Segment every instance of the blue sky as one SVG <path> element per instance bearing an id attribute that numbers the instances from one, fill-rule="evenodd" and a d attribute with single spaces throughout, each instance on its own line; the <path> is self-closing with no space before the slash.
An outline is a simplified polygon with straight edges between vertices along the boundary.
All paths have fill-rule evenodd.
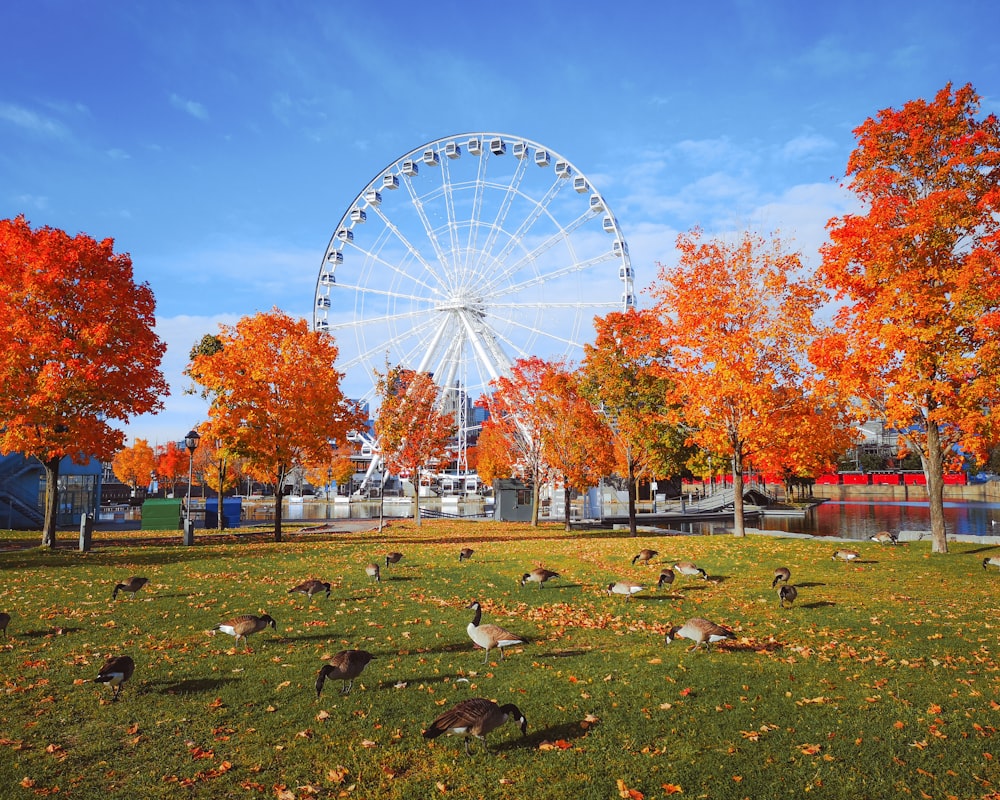
<path id="1" fill-rule="evenodd" d="M 206 416 L 203 402 L 183 392 L 182 371 L 192 344 L 221 323 L 276 306 L 293 315 L 311 317 L 318 271 L 337 222 L 363 187 L 387 165 L 423 143 L 462 132 L 499 130 L 545 144 L 578 165 L 611 205 L 629 245 L 638 290 L 654 280 L 657 262 L 671 263 L 676 234 L 697 225 L 715 236 L 742 229 L 781 233 L 814 265 L 828 219 L 855 207 L 838 182 L 855 141 L 851 130 L 880 109 L 931 96 L 948 82 L 974 84 L 986 112 L 1000 112 L 1000 9 L 993 0 L 807 3 L 795 2 L 554 2 L 533 4 L 440 2 L 431 4 L 229 0 L 133 2 L 58 0 L 12 0 L 4 6 L 0 68 L 7 78 L 0 92 L 0 217 L 24 213 L 31 223 L 115 239 L 117 250 L 131 253 L 137 279 L 150 284 L 157 298 L 158 331 L 170 347 L 163 366 L 174 388 L 163 413 L 132 420 L 125 431 L 157 443 L 178 439 Z"/>

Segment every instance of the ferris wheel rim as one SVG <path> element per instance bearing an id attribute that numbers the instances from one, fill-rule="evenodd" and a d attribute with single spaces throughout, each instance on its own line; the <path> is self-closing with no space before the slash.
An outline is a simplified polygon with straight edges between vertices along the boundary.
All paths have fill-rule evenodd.
<path id="1" fill-rule="evenodd" d="M 521 187 L 499 181 L 494 183 L 483 176 L 484 156 L 494 142 L 511 143 L 525 167 L 530 160 L 545 168 L 554 162 L 556 174 L 584 181 L 589 202 L 604 215 L 604 229 L 614 243 L 610 256 L 599 260 L 613 262 L 619 267 L 623 290 L 620 297 L 594 302 L 567 301 L 549 302 L 516 300 L 519 292 L 552 279 L 552 274 L 536 273 L 503 289 L 514 298 L 508 305 L 496 296 L 488 307 L 491 315 L 509 309 L 544 311 L 551 308 L 576 309 L 577 317 L 572 337 L 559 337 L 563 345 L 579 346 L 578 335 L 581 316 L 587 312 L 605 313 L 634 305 L 634 284 L 624 233 L 604 197 L 574 162 L 531 138 L 504 133 L 484 131 L 471 131 L 432 139 L 390 161 L 370 179 L 346 207 L 325 250 L 314 293 L 313 328 L 341 333 L 358 326 L 357 312 L 378 294 L 411 300 L 415 306 L 408 313 L 413 320 L 421 316 L 420 306 L 428 316 L 441 311 L 444 302 L 435 306 L 434 298 L 445 295 L 443 287 L 421 277 L 420 288 L 426 294 L 407 297 L 391 282 L 379 288 L 359 284 L 347 287 L 355 292 L 355 319 L 330 325 L 328 313 L 338 264 L 352 244 L 354 228 L 364 223 L 368 210 L 380 215 L 381 200 L 369 202 L 395 179 L 395 185 L 387 191 L 406 187 L 419 218 L 422 213 L 421 204 L 430 199 L 452 202 L 448 192 L 472 190 L 476 203 L 487 190 L 507 191 L 507 205 L 513 205 Z M 489 314 L 478 308 L 471 312 L 454 314 L 450 324 L 457 329 L 462 327 L 488 371 L 505 372 L 511 358 L 500 356 L 507 349 L 517 358 L 528 354 L 508 339 L 488 333 Z M 451 185 L 442 177 L 442 185 L 422 195 L 414 194 L 411 181 L 434 154 L 439 163 L 450 157 L 449 147 L 469 148 L 474 141 L 479 142 L 477 177 Z M 537 216 L 547 215 L 554 227 L 549 240 L 540 242 L 536 251 L 521 254 L 521 261 L 506 268 L 515 275 L 523 264 L 531 264 L 546 247 L 566 246 L 571 232 L 555 216 L 548 204 L 526 197 L 537 204 Z M 432 259 L 407 239 L 407 234 L 392 229 L 389 220 L 382 220 L 387 229 L 407 250 L 412 262 L 420 265 L 431 278 L 444 279 L 433 268 L 444 250 L 439 241 L 432 241 Z M 506 252 L 514 252 L 521 240 L 501 226 L 499 216 L 490 225 L 477 219 L 474 234 L 497 240 L 504 237 Z M 416 280 L 405 267 L 386 259 L 381 263 L 390 281 Z M 367 347 L 355 332 L 359 353 L 348 363 L 352 368 L 361 363 L 370 364 L 380 346 Z M 540 322 L 521 326 L 521 333 L 531 342 L 553 337 Z M 439 234 L 458 238 L 455 226 L 436 228 L 425 221 L 420 232 L 432 240 Z M 582 271 L 577 260 L 567 260 L 559 275 Z M 434 329 L 436 338 L 445 337 L 443 329 L 428 323 L 418 327 L 422 331 Z M 594 218 L 594 213 L 582 212 L 571 224 L 581 224 Z M 493 278 L 493 291 L 500 295 L 499 283 L 505 273 L 498 271 Z M 389 343 L 396 347 L 408 334 L 402 333 L 392 337 Z M 362 251 L 378 263 L 381 251 Z M 450 251 L 473 252 L 478 248 L 470 246 L 464 251 L 452 243 Z M 519 231 L 530 229 L 530 223 L 522 222 Z M 463 228 L 460 232 L 472 238 L 473 234 Z M 413 170 L 408 179 L 403 170 Z M 489 246 L 480 250 L 493 253 Z"/>

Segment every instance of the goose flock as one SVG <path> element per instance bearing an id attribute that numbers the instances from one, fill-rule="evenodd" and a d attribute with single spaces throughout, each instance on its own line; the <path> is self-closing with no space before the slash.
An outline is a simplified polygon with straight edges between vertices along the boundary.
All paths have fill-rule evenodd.
<path id="1" fill-rule="evenodd" d="M 486 736 L 509 722 L 515 722 L 524 737 L 527 730 L 527 720 L 519 708 L 512 704 L 499 705 L 488 698 L 474 697 L 462 701 L 437 716 L 422 734 L 430 741 L 444 734 L 464 737 L 464 751 L 471 756 L 470 739 L 478 739 L 485 743 Z M 484 607 L 478 599 L 464 607 L 473 614 L 465 630 L 474 647 L 484 650 L 483 664 L 488 664 L 491 652 L 497 651 L 502 663 L 505 648 L 518 648 L 530 644 L 529 638 L 490 621 L 484 621 Z M 377 656 L 367 650 L 347 649 L 336 653 L 321 668 L 315 678 L 316 698 L 320 698 L 326 681 L 332 679 L 342 681 L 341 695 L 350 695 L 355 681 Z M 665 645 L 684 638 L 692 643 L 688 650 L 711 649 L 713 645 L 733 641 L 738 637 L 730 627 L 702 617 L 692 617 L 681 624 L 671 626 L 664 635 Z M 237 615 L 214 626 L 209 632 L 233 636 L 237 648 L 241 640 L 250 654 L 249 637 L 277 627 L 277 621 L 268 613 Z M 130 655 L 110 655 L 93 680 L 112 688 L 112 701 L 117 701 L 136 670 L 136 663 Z M 655 587 L 660 590 L 681 578 L 711 581 L 708 571 L 691 561 L 676 561 L 670 566 L 661 566 Z M 791 570 L 784 565 L 773 569 L 771 589 L 776 591 L 781 609 L 791 607 L 798 598 L 798 589 L 791 581 Z M 311 605 L 317 595 L 331 596 L 331 583 L 312 578 L 289 588 L 286 593 L 305 595 Z M 628 600 L 646 590 L 646 584 L 620 578 L 605 585 L 607 594 Z M 126 593 L 132 599 L 149 584 L 149 578 L 134 575 L 114 585 L 111 600 L 116 600 L 119 593 Z M 557 572 L 538 566 L 520 575 L 520 587 L 535 582 L 540 590 L 549 581 L 561 577 Z M 660 556 L 656 550 L 642 549 L 631 558 L 631 566 L 647 567 Z M 832 552 L 834 560 L 850 563 L 861 557 L 857 551 L 842 548 Z M 374 560 L 363 567 L 365 575 L 380 583 L 382 568 Z M 386 570 L 400 563 L 404 556 L 399 551 L 383 555 Z M 896 536 L 886 533 L 871 537 L 873 541 L 888 545 L 896 545 Z M 0 629 L 5 639 L 12 615 L 0 611 Z M 982 559 L 982 568 L 1000 567 L 1000 556 Z M 459 551 L 459 563 L 472 559 L 473 549 L 464 548 Z"/>

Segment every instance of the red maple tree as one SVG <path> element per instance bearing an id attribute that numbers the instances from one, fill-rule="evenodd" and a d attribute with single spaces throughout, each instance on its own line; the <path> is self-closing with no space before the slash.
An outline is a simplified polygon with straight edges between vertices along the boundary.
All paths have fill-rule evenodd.
<path id="1" fill-rule="evenodd" d="M 879 419 L 900 434 L 904 448 L 920 455 L 929 493 L 933 551 L 947 552 L 943 499 L 943 473 L 947 463 L 963 452 L 984 461 L 1000 404 L 1000 120 L 993 114 L 979 118 L 979 97 L 970 85 L 955 89 L 948 83 L 931 101 L 913 100 L 896 109 L 884 109 L 854 130 L 858 143 L 847 164 L 848 184 L 863 202 L 863 212 L 831 220 L 820 276 L 840 305 L 833 325 L 812 350 L 812 359 L 826 379 L 853 405 L 861 419 Z"/>
<path id="2" fill-rule="evenodd" d="M 46 496 L 42 545 L 56 546 L 59 464 L 67 455 L 81 464 L 91 457 L 109 461 L 124 443 L 124 434 L 111 423 L 127 421 L 131 416 L 159 410 L 169 389 L 159 366 L 166 348 L 155 332 L 155 300 L 149 285 L 135 282 L 130 256 L 115 252 L 112 238 L 98 241 L 83 233 L 73 236 L 52 227 L 32 228 L 22 215 L 14 219 L 0 220 L 0 379 L 0 453 L 16 452 L 34 456 L 45 466 Z"/>

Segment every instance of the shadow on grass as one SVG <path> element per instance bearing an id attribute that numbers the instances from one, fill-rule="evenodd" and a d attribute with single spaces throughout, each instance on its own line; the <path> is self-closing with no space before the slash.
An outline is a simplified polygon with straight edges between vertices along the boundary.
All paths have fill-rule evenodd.
<path id="1" fill-rule="evenodd" d="M 208 692 L 215 692 L 227 684 L 238 682 L 238 678 L 194 678 L 177 681 L 150 681 L 145 684 L 164 694 L 190 694 Z"/>
<path id="2" fill-rule="evenodd" d="M 572 650 L 556 650 L 538 653 L 536 654 L 538 658 L 571 658 L 589 655 L 592 651 L 585 649 L 574 649 Z"/>
<path id="3" fill-rule="evenodd" d="M 43 638 L 61 635 L 67 635 L 71 633 L 75 633 L 83 630 L 83 627 L 54 627 L 44 630 L 35 630 L 18 633 L 11 632 L 11 637 L 24 638 Z"/>
<path id="4" fill-rule="evenodd" d="M 821 601 L 816 601 L 808 603 L 802 603 L 797 607 L 810 609 L 819 608 L 833 607 L 837 605 L 834 601 L 823 600 Z"/>
<path id="5" fill-rule="evenodd" d="M 828 584 L 821 582 L 801 582 L 796 584 L 795 585 L 799 588 L 805 588 L 822 587 Z"/>
<path id="6" fill-rule="evenodd" d="M 338 634 L 331 629 L 326 632 L 320 632 L 297 635 L 285 635 L 275 640 L 282 643 L 296 642 L 313 641 L 319 640 L 340 638 Z"/>
<path id="7" fill-rule="evenodd" d="M 718 647 L 718 651 L 747 652 L 758 652 L 773 653 L 782 650 L 785 645 L 780 642 L 767 641 L 769 642 L 758 643 L 750 642 L 745 643 L 741 642 L 728 642 Z"/>
<path id="8" fill-rule="evenodd" d="M 579 720 L 545 727 L 534 731 L 529 730 L 526 736 L 506 740 L 494 748 L 498 750 L 509 750 L 524 747 L 529 747 L 536 750 L 544 741 L 553 742 L 561 740 L 567 742 L 586 737 L 587 731 L 581 727 Z"/>

